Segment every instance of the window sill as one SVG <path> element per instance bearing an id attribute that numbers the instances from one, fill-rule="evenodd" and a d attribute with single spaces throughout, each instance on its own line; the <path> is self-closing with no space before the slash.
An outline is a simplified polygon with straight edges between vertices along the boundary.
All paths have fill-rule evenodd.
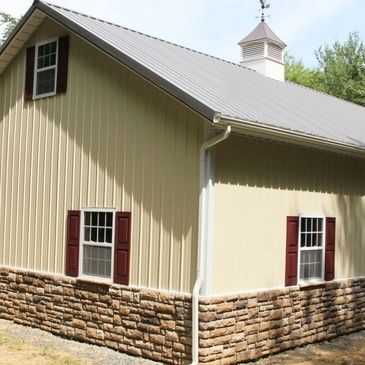
<path id="1" fill-rule="evenodd" d="M 44 94 L 37 95 L 33 96 L 33 100 L 37 100 L 50 97 L 55 96 L 57 94 L 55 90 L 54 92 L 52 92 Z"/>
<path id="2" fill-rule="evenodd" d="M 77 278 L 77 282 L 81 283 L 90 284 L 98 284 L 107 285 L 111 285 L 113 284 L 111 279 L 106 279 L 94 277 L 84 276 L 78 276 Z"/>
<path id="3" fill-rule="evenodd" d="M 76 282 L 75 287 L 79 290 L 85 291 L 89 291 L 100 294 L 104 295 L 108 294 L 110 288 L 112 284 L 112 280 L 105 280 L 96 278 L 92 278 L 81 276 L 76 279 Z"/>
<path id="4" fill-rule="evenodd" d="M 313 281 L 303 281 L 298 284 L 300 290 L 307 290 L 312 289 L 321 288 L 325 287 L 328 282 L 323 280 L 317 280 Z"/>

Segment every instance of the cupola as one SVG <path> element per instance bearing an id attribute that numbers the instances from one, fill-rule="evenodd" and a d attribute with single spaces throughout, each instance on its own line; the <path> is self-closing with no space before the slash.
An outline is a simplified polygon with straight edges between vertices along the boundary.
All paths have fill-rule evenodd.
<path id="1" fill-rule="evenodd" d="M 286 45 L 271 29 L 266 23 L 264 18 L 262 18 L 261 22 L 257 25 L 255 29 L 238 43 L 241 49 L 241 65 L 252 69 L 268 77 L 282 81 L 284 81 L 284 73 L 285 69 L 283 56 L 283 52 L 286 47 Z"/>

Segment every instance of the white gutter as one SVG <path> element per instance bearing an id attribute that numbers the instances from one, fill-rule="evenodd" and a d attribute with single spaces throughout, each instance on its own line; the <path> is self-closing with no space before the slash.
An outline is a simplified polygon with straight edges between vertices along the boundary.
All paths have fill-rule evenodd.
<path id="1" fill-rule="evenodd" d="M 227 125 L 231 126 L 234 132 L 255 137 L 263 138 L 286 143 L 307 147 L 350 155 L 365 158 L 365 147 L 358 146 L 343 142 L 333 140 L 322 137 L 307 134 L 291 130 L 287 130 L 273 126 L 269 126 L 254 122 L 222 115 L 219 120 L 214 124 L 218 127 L 226 127 Z"/>
<path id="2" fill-rule="evenodd" d="M 199 296 L 203 280 L 204 280 L 203 270 L 204 264 L 204 254 L 208 227 L 207 226 L 208 219 L 207 218 L 207 208 L 206 189 L 207 181 L 206 177 L 207 161 L 207 150 L 217 144 L 229 137 L 231 130 L 231 126 L 228 125 L 223 133 L 214 137 L 211 139 L 204 142 L 200 149 L 200 184 L 199 207 L 198 239 L 196 278 L 193 290 L 192 299 L 192 365 L 199 365 Z M 214 119 L 214 123 L 218 123 L 219 117 Z"/>

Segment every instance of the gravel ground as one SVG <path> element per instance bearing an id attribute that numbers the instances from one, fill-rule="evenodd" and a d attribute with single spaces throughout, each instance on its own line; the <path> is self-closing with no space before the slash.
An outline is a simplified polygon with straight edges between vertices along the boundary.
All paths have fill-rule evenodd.
<path id="1" fill-rule="evenodd" d="M 41 330 L 29 327 L 18 325 L 12 322 L 0 319 L 0 335 L 5 336 L 7 341 L 0 341 L 0 364 L 24 364 L 21 360 L 17 361 L 2 358 L 6 352 L 10 353 L 12 351 L 18 355 L 20 351 L 32 352 L 37 349 L 37 356 L 44 357 L 44 364 L 69 364 L 92 365 L 155 365 L 159 363 L 126 355 L 122 353 L 103 347 L 96 346 L 65 339 Z M 11 339 L 12 347 L 10 352 L 8 348 L 4 351 L 3 347 L 10 343 Z M 39 364 L 40 360 L 35 362 Z"/>
<path id="2" fill-rule="evenodd" d="M 248 364 L 255 365 L 365 365 L 365 330 L 352 334 L 336 338 L 332 340 L 287 351 L 283 353 L 266 358 Z"/>

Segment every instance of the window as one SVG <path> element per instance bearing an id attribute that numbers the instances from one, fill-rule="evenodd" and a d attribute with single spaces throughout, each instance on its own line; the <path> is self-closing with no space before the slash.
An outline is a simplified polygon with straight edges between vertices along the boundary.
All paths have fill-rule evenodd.
<path id="1" fill-rule="evenodd" d="M 58 48 L 58 39 L 48 42 L 43 42 L 36 45 L 35 65 L 34 86 L 33 96 L 36 98 L 54 95 L 56 94 L 57 70 Z"/>
<path id="2" fill-rule="evenodd" d="M 27 48 L 26 53 L 25 85 L 24 96 L 24 101 L 28 101 L 67 92 L 68 76 L 68 60 L 70 39 L 68 35 L 50 40 L 44 41 Z"/>
<path id="3" fill-rule="evenodd" d="M 324 246 L 325 230 L 324 217 L 318 216 L 309 216 L 303 215 L 300 216 L 299 231 L 299 280 L 309 280 L 324 279 Z"/>
<path id="4" fill-rule="evenodd" d="M 324 280 L 329 281 L 335 279 L 335 261 L 336 239 L 336 217 L 325 217 L 321 215 L 302 215 L 298 216 L 286 216 L 286 253 L 285 276 L 285 285 L 290 286 L 297 285 L 298 281 Z"/>
<path id="5" fill-rule="evenodd" d="M 80 257 L 81 271 L 82 275 L 93 276 L 104 278 L 111 279 L 113 270 L 114 234 L 115 211 L 111 209 L 85 209 L 82 211 L 81 226 L 81 253 Z"/>

